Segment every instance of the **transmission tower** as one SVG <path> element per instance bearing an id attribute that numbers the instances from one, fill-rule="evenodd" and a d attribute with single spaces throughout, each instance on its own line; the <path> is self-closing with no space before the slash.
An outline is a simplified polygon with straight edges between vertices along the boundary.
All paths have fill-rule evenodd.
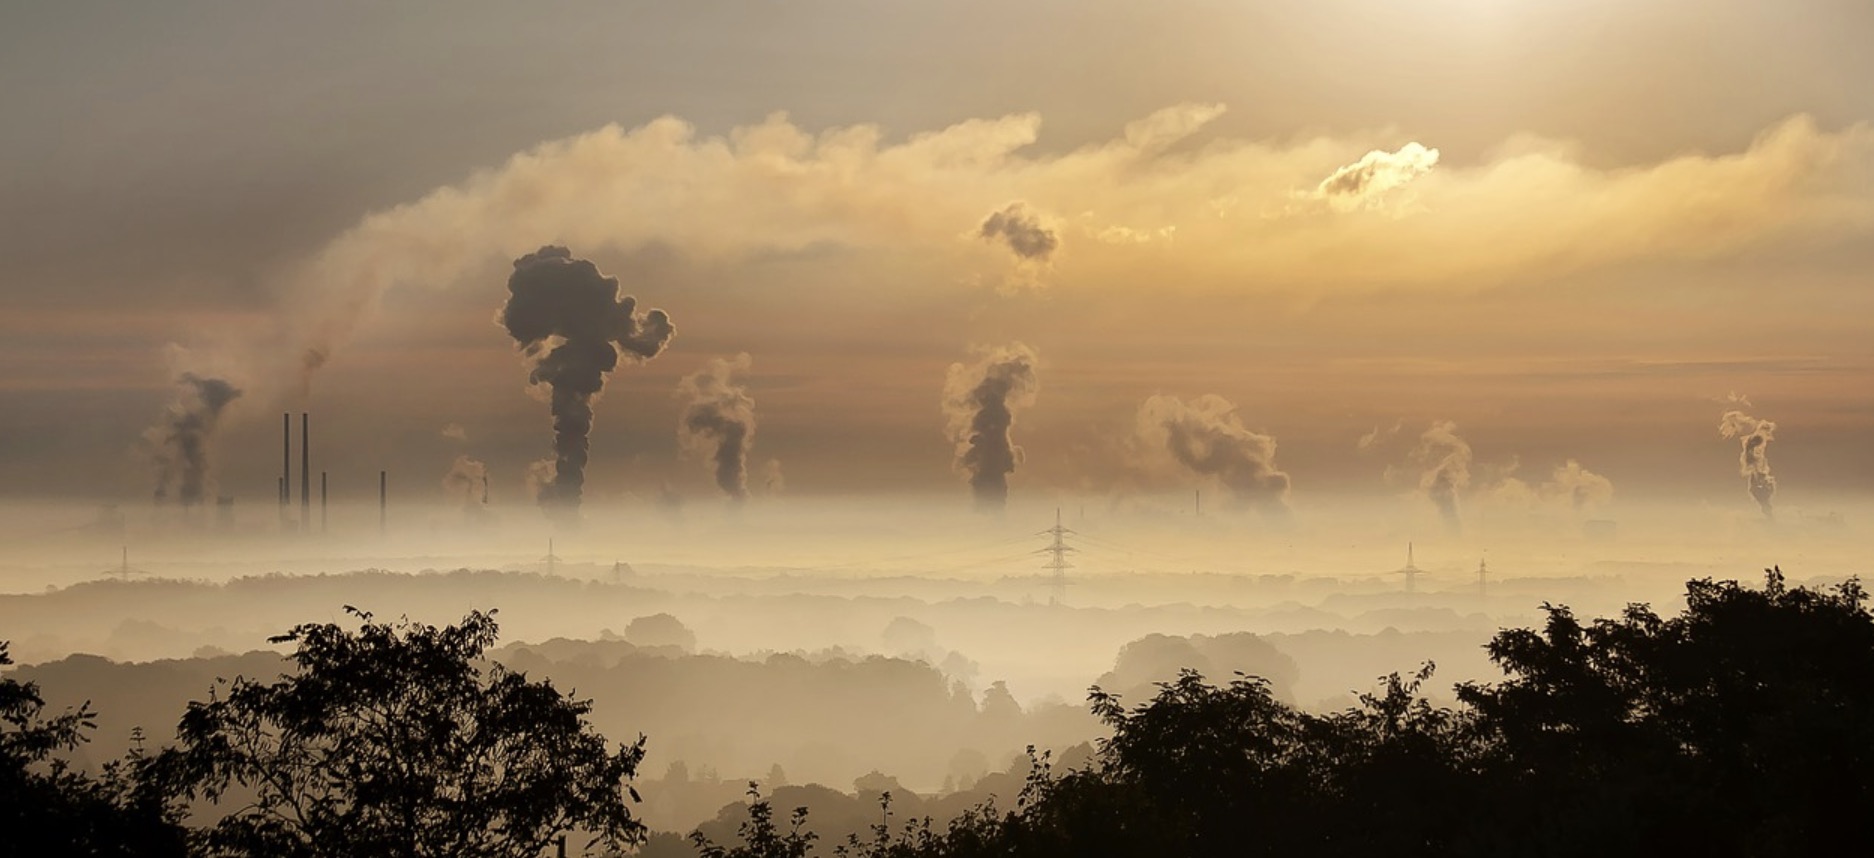
<path id="1" fill-rule="evenodd" d="M 1486 599 L 1487 594 L 1487 578 L 1488 572 L 1486 559 L 1481 559 L 1477 570 L 1478 592 L 1480 600 Z"/>
<path id="2" fill-rule="evenodd" d="M 1415 565 L 1414 558 L 1414 549 L 1413 544 L 1408 542 L 1408 561 L 1404 568 L 1396 570 L 1396 574 L 1402 574 L 1405 578 L 1405 592 L 1415 592 L 1417 576 L 1424 572 Z"/>
<path id="3" fill-rule="evenodd" d="M 1049 555 L 1050 559 L 1041 567 L 1052 572 L 1051 585 L 1050 605 L 1063 604 L 1067 582 L 1065 572 L 1074 566 L 1067 559 L 1067 555 L 1079 550 L 1066 544 L 1065 537 L 1076 533 L 1062 525 L 1059 507 L 1057 508 L 1055 525 L 1036 535 L 1051 537 L 1051 544 L 1035 553 Z"/>

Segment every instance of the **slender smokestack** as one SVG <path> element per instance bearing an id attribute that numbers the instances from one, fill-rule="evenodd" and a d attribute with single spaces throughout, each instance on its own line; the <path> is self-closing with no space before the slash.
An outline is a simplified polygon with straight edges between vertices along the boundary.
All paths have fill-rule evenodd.
<path id="1" fill-rule="evenodd" d="M 310 496 L 309 413 L 302 412 L 301 455 L 301 522 L 300 529 L 304 532 L 309 532 L 311 523 L 310 510 Z"/>
<path id="2" fill-rule="evenodd" d="M 387 471 L 380 470 L 380 533 L 385 533 L 387 522 Z"/>
<path id="3" fill-rule="evenodd" d="M 320 493 L 321 511 L 320 521 L 322 534 L 327 531 L 328 511 L 327 472 L 321 471 L 321 489 Z"/>
<path id="4" fill-rule="evenodd" d="M 283 460 L 280 496 L 279 500 L 281 521 L 286 522 L 290 500 L 291 484 L 290 480 L 291 470 L 291 429 L 290 412 L 283 413 Z"/>

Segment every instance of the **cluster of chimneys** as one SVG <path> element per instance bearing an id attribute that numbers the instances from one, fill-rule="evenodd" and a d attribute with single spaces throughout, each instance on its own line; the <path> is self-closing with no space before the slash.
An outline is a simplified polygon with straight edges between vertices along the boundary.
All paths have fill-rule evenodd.
<path id="1" fill-rule="evenodd" d="M 282 473 L 278 481 L 281 528 L 306 532 L 311 528 L 310 413 L 301 412 L 300 479 L 300 515 L 296 521 L 291 517 L 292 485 L 292 428 L 291 413 L 287 412 L 283 414 L 283 448 Z M 326 532 L 328 514 L 327 473 L 320 471 L 320 532 Z M 387 471 L 379 470 L 380 532 L 387 525 Z"/>

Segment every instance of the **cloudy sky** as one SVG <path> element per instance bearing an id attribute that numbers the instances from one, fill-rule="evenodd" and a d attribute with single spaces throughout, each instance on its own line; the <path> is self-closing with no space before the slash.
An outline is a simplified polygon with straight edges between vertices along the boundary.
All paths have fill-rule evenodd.
<path id="1" fill-rule="evenodd" d="M 743 470 L 750 494 L 953 493 L 960 505 L 1007 456 L 972 450 L 971 432 L 1013 416 L 1012 495 L 1210 487 L 1262 509 L 1361 492 L 1655 498 L 1749 506 L 1738 439 L 1719 436 L 1727 410 L 1776 423 L 1770 453 L 1784 501 L 1874 490 L 1874 51 L 1874 8 L 1859 0 L 1237 0 L 1233 2 L 808 0 L 800 2 L 109 3 L 69 0 L 0 9 L 0 326 L 0 476 L 11 495 L 147 499 L 167 461 L 171 493 L 200 402 L 177 401 L 179 374 L 225 379 L 243 392 L 200 438 L 215 467 L 208 490 L 270 504 L 278 467 L 278 412 L 314 413 L 317 462 L 342 496 L 370 494 L 371 472 L 386 467 L 440 496 L 457 455 L 484 461 L 495 494 L 520 498 L 554 441 L 548 402 L 497 316 L 515 259 L 549 244 L 569 247 L 675 326 L 667 348 L 647 362 L 622 361 L 595 405 L 586 496 L 720 495 L 716 437 L 684 423 L 702 398 L 755 425 Z M 976 389 L 1013 353 L 1024 363 L 986 409 Z"/>

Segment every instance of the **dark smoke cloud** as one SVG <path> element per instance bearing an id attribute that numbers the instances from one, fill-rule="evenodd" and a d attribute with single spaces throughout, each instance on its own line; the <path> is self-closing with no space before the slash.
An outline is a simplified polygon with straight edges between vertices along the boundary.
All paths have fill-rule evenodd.
<path id="1" fill-rule="evenodd" d="M 948 433 L 956 445 L 956 467 L 967 475 L 978 509 L 997 512 L 1007 504 L 1008 478 L 1022 459 L 1022 450 L 1013 443 L 1010 432 L 1016 409 L 1032 404 L 1038 391 L 1037 353 L 1019 342 L 1005 347 L 979 350 L 979 358 L 972 364 L 955 363 L 949 369 L 944 390 L 943 409 L 948 418 Z"/>
<path id="2" fill-rule="evenodd" d="M 1747 480 L 1747 490 L 1766 517 L 1772 516 L 1772 502 L 1777 484 L 1768 462 L 1767 447 L 1774 438 L 1775 422 L 1757 419 L 1737 409 L 1723 413 L 1719 426 L 1722 437 L 1742 439 L 1739 460 L 1740 474 Z"/>
<path id="3" fill-rule="evenodd" d="M 1187 403 L 1176 396 L 1154 395 L 1143 402 L 1138 413 L 1138 438 L 1154 451 L 1162 450 L 1183 468 L 1197 475 L 1216 479 L 1240 503 L 1274 513 L 1286 513 L 1290 477 L 1275 465 L 1276 439 L 1245 428 L 1231 401 L 1215 395 L 1203 395 Z"/>
<path id="4" fill-rule="evenodd" d="M 687 401 L 678 423 L 678 437 L 686 452 L 708 459 L 718 488 L 738 502 L 748 496 L 747 465 L 756 426 L 753 400 L 744 387 L 734 382 L 733 373 L 749 369 L 752 360 L 746 353 L 731 359 L 713 359 L 702 369 L 679 381 L 677 395 Z"/>
<path id="5" fill-rule="evenodd" d="M 1016 201 L 985 219 L 979 227 L 979 237 L 992 241 L 1000 237 L 1019 258 L 1031 261 L 1046 261 L 1060 244 L 1056 234 L 1042 225 L 1038 217 L 1030 211 L 1024 202 Z"/>
<path id="6" fill-rule="evenodd" d="M 621 349 L 631 360 L 649 360 L 662 352 L 675 332 L 667 313 L 654 309 L 639 314 L 635 297 L 618 295 L 619 281 L 603 275 L 592 262 L 574 258 L 566 247 L 547 246 L 516 260 L 508 285 L 510 296 L 498 319 L 533 365 L 529 383 L 548 386 L 554 423 L 552 474 L 540 485 L 537 497 L 543 508 L 556 517 L 575 520 L 581 498 L 593 419 L 591 403 L 603 388 L 607 374 L 616 367 Z"/>
<path id="7" fill-rule="evenodd" d="M 173 492 L 183 507 L 203 504 L 212 488 L 210 447 L 220 416 L 228 405 L 241 396 L 241 391 L 225 380 L 200 376 L 184 372 L 177 377 L 177 397 L 166 409 L 160 422 L 145 432 L 145 439 L 151 446 L 157 467 L 155 500 L 165 502 Z"/>
<path id="8" fill-rule="evenodd" d="M 1470 483 L 1470 467 L 1473 457 L 1470 445 L 1456 434 L 1456 424 L 1448 421 L 1435 423 L 1421 435 L 1419 444 L 1412 454 L 1413 459 L 1421 468 L 1419 487 L 1421 492 L 1434 503 L 1449 527 L 1455 530 L 1461 527 L 1459 508 L 1459 495 Z"/>

